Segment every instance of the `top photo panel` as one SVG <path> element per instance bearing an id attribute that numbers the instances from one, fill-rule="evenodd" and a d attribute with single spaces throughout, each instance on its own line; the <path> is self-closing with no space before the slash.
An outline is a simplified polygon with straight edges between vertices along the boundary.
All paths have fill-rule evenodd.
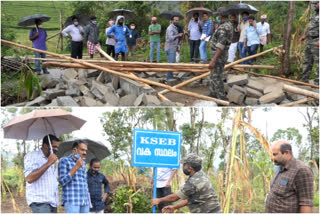
<path id="1" fill-rule="evenodd" d="M 129 106 L 133 107 L 154 106 L 264 106 L 319 106 L 319 1 L 137 1 L 1 1 L 1 106 Z"/>

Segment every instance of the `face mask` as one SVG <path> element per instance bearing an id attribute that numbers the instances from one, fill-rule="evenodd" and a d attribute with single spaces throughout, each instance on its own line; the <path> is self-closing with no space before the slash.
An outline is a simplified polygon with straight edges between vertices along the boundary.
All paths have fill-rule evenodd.
<path id="1" fill-rule="evenodd" d="M 195 22 L 198 22 L 198 18 L 195 18 Z"/>
<path id="2" fill-rule="evenodd" d="M 190 173 L 187 169 L 183 169 L 183 173 L 186 175 L 190 175 Z"/>
<path id="3" fill-rule="evenodd" d="M 118 22 L 118 24 L 122 26 L 123 24 L 123 22 Z"/>
<path id="4" fill-rule="evenodd" d="M 131 26 L 131 29 L 135 29 L 135 26 Z"/>
<path id="5" fill-rule="evenodd" d="M 78 22 L 74 22 L 74 25 L 77 26 L 78 26 L 79 23 Z"/>
<path id="6" fill-rule="evenodd" d="M 97 21 L 92 21 L 92 22 L 95 26 L 97 23 Z"/>
<path id="7" fill-rule="evenodd" d="M 248 17 L 243 17 L 243 21 L 247 21 L 248 19 Z"/>
<path id="8" fill-rule="evenodd" d="M 90 168 L 90 173 L 93 175 L 97 175 L 98 173 L 98 171 L 91 169 Z"/>
<path id="9" fill-rule="evenodd" d="M 174 22 L 172 23 L 176 26 L 179 26 L 179 22 Z"/>
<path id="10" fill-rule="evenodd" d="M 218 18 L 217 20 L 219 24 L 220 23 L 222 22 L 221 19 Z"/>
<path id="11" fill-rule="evenodd" d="M 156 24 L 157 22 L 156 21 L 152 21 L 152 24 Z"/>

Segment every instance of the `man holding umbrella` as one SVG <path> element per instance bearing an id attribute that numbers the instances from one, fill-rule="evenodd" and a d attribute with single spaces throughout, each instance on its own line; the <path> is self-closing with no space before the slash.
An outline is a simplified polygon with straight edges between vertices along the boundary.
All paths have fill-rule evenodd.
<path id="1" fill-rule="evenodd" d="M 233 33 L 233 27 L 231 23 L 228 19 L 228 14 L 225 12 L 220 12 L 219 19 L 221 20 L 221 24 L 217 30 L 213 35 L 211 39 L 211 48 L 213 57 L 209 64 L 209 68 L 211 73 L 210 76 L 210 83 L 209 87 L 210 91 L 210 96 L 219 99 L 223 100 L 227 100 L 223 82 L 222 75 L 224 71 L 224 67 L 227 61 L 229 48 L 232 41 Z"/>
<path id="2" fill-rule="evenodd" d="M 59 139 L 53 135 L 48 135 L 43 138 L 42 145 L 41 149 L 38 151 L 34 151 L 27 154 L 24 158 L 24 173 L 26 180 L 26 199 L 28 204 L 31 208 L 34 213 L 57 213 L 57 208 L 59 204 L 58 174 L 56 168 L 55 163 L 58 159 L 56 155 L 59 147 L 60 143 Z M 50 150 L 50 141 L 53 151 L 52 153 Z"/>
<path id="3" fill-rule="evenodd" d="M 87 181 L 86 163 L 85 162 L 87 151 L 88 150 L 87 146 L 84 142 L 81 141 L 73 143 L 72 148 L 72 154 L 68 156 L 61 158 L 59 165 L 59 173 L 60 177 L 59 180 L 62 187 L 62 205 L 65 207 L 66 213 L 88 213 L 90 205 L 90 198 Z"/>
<path id="4" fill-rule="evenodd" d="M 31 28 L 29 35 L 29 39 L 33 42 L 33 46 L 31 47 L 38 49 L 46 51 L 47 50 L 46 43 L 47 34 L 45 30 L 42 27 L 42 23 L 43 23 L 41 19 L 37 19 L 35 20 L 36 28 Z M 38 75 L 39 74 L 41 73 L 40 62 L 39 60 L 35 60 L 36 71 Z M 35 57 L 38 58 L 46 58 L 46 54 L 37 52 L 35 52 Z M 43 66 L 42 67 L 43 73 L 49 73 L 47 67 Z"/>

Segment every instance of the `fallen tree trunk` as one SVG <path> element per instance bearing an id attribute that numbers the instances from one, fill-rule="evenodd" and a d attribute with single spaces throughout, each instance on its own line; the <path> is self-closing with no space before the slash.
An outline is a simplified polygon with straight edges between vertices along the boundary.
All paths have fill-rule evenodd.
<path id="1" fill-rule="evenodd" d="M 85 62 L 84 62 L 80 60 L 65 56 L 50 52 L 37 49 L 22 45 L 10 41 L 2 40 L 1 38 L 1 42 L 7 44 L 14 45 L 14 46 L 30 50 L 35 51 L 49 55 L 56 56 L 60 58 L 63 58 L 73 62 L 80 63 L 80 64 L 88 66 L 88 67 L 100 70 L 126 78 L 132 79 L 136 81 L 140 81 L 151 85 L 156 85 L 156 86 L 164 88 L 170 91 L 190 96 L 205 100 L 212 101 L 213 101 L 221 105 L 229 105 L 228 101 L 221 100 L 214 98 L 187 91 L 181 90 L 164 84 L 149 80 L 131 76 L 130 75 L 114 71 L 91 63 Z"/>
<path id="2" fill-rule="evenodd" d="M 297 94 L 300 94 L 305 96 L 314 98 L 319 100 L 319 93 L 314 92 L 303 89 L 302 89 L 288 85 L 284 84 L 283 86 L 283 90 L 289 92 Z"/>
<path id="3" fill-rule="evenodd" d="M 296 104 L 302 104 L 306 103 L 310 101 L 314 101 L 316 99 L 309 97 L 307 98 L 306 98 L 293 102 L 285 104 L 281 104 L 280 106 L 283 107 L 287 107 L 294 106 Z"/>
<path id="4" fill-rule="evenodd" d="M 275 49 L 280 47 L 282 46 L 278 46 L 257 54 L 241 59 L 229 64 L 224 67 L 225 70 L 232 67 L 233 66 L 240 63 L 250 59 L 255 58 L 257 57 L 273 51 Z M 206 77 L 210 75 L 210 72 L 203 73 L 205 74 L 200 75 L 188 80 L 174 86 L 172 87 L 175 88 L 180 88 L 190 83 Z M 170 91 L 166 89 L 162 91 L 161 90 L 160 94 L 164 94 L 170 92 Z"/>

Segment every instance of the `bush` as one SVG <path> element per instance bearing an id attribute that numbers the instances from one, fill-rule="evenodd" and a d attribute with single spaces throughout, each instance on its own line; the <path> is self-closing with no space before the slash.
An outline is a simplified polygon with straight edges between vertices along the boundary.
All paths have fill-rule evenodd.
<path id="1" fill-rule="evenodd" d="M 125 185 L 121 185 L 115 192 L 114 196 L 112 198 L 113 203 L 111 205 L 111 209 L 112 207 L 114 213 L 129 213 L 130 211 L 129 197 L 131 197 L 132 203 L 132 212 L 135 213 L 150 213 L 151 211 L 150 205 L 151 201 L 148 197 L 148 195 L 143 192 L 143 189 L 139 189 L 138 191 L 134 192 L 133 189 L 132 189 Z"/>

